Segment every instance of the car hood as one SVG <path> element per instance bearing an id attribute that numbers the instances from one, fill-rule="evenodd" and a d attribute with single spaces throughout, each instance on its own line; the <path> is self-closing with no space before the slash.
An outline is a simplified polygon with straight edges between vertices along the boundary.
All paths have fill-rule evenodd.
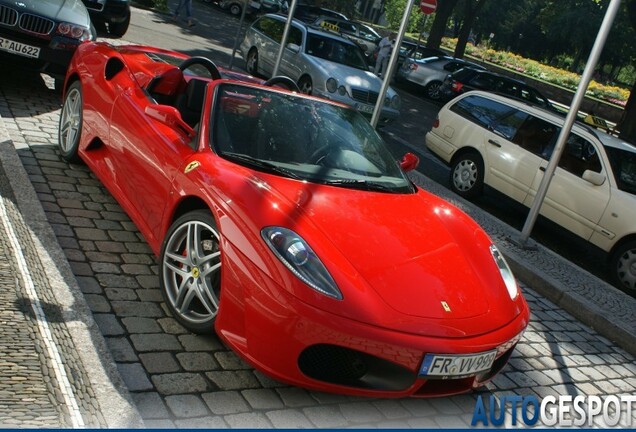
<path id="1" fill-rule="evenodd" d="M 485 334 L 508 324 L 528 308 L 520 294 L 512 301 L 489 249 L 492 243 L 484 232 L 472 219 L 450 204 L 422 190 L 412 194 L 396 194 L 362 191 L 302 182 L 257 172 L 241 178 L 250 178 L 251 187 L 241 187 L 240 192 L 224 197 L 253 220 L 257 238 L 263 226 L 279 226 L 291 229 L 307 241 L 331 274 L 343 295 L 343 301 L 335 301 L 306 288 L 288 289 L 305 302 L 333 313 L 363 322 L 404 332 L 443 337 L 464 337 Z M 287 270 L 273 271 L 270 266 L 260 266 L 274 280 L 284 280 Z M 259 211 L 255 210 L 254 203 L 259 203 Z M 227 239 L 233 243 L 231 233 Z"/>
<path id="2" fill-rule="evenodd" d="M 382 85 L 382 80 L 376 76 L 373 72 L 359 69 L 323 59 L 319 59 L 312 56 L 307 56 L 308 61 L 314 66 L 314 68 L 320 71 L 325 81 L 331 77 L 336 79 L 339 85 L 344 85 L 349 90 L 352 88 L 357 88 L 379 93 Z M 390 87 L 387 92 L 388 97 L 391 97 L 397 93 Z"/>
<path id="3" fill-rule="evenodd" d="M 89 15 L 84 5 L 81 0 L 28 0 L 12 1 L 0 0 L 0 4 L 4 4 L 18 10 L 20 12 L 27 12 L 56 20 L 82 25 L 86 27 L 90 27 L 90 20 Z M 18 4 L 22 7 L 17 7 Z"/>

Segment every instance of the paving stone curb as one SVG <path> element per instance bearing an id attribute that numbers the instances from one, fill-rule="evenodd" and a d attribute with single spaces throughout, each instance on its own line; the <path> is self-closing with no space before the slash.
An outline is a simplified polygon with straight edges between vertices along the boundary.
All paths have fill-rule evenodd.
<path id="1" fill-rule="evenodd" d="M 134 428 L 143 426 L 143 422 L 119 373 L 111 354 L 76 281 L 75 277 L 49 223 L 31 182 L 11 140 L 3 120 L 0 115 L 0 161 L 8 175 L 9 182 L 22 216 L 30 231 L 37 255 L 47 272 L 48 283 L 52 290 L 52 295 L 58 303 L 65 323 L 76 347 L 78 357 L 89 374 L 89 379 L 102 415 L 108 428 Z"/>

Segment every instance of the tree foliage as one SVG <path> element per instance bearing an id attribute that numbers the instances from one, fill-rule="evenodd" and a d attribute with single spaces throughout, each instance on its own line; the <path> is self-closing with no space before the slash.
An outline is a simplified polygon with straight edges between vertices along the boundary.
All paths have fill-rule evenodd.
<path id="1" fill-rule="evenodd" d="M 418 32 L 422 26 L 424 20 L 424 16 L 420 11 L 419 7 L 413 7 L 413 0 L 387 0 L 385 4 L 385 9 L 386 19 L 390 27 L 397 30 L 401 23 L 406 5 L 409 4 L 412 8 L 409 19 L 407 31 L 412 32 Z"/>

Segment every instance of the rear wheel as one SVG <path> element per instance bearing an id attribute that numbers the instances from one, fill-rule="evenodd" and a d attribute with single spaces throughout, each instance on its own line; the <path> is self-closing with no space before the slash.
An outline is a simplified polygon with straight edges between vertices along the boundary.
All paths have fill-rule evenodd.
<path id="1" fill-rule="evenodd" d="M 249 51 L 246 62 L 246 67 L 249 74 L 256 76 L 258 73 L 258 53 L 256 49 L 257 48 L 253 48 Z"/>
<path id="2" fill-rule="evenodd" d="M 165 302 L 177 320 L 192 332 L 199 333 L 211 333 L 219 308 L 221 289 L 221 261 L 220 236 L 214 218 L 208 210 L 197 210 L 186 214 L 175 221 L 167 233 L 160 255 L 161 262 L 160 285 Z"/>
<path id="3" fill-rule="evenodd" d="M 301 92 L 308 95 L 311 95 L 313 91 L 313 86 L 311 78 L 308 76 L 302 76 L 298 83 L 298 86 Z"/>
<path id="4" fill-rule="evenodd" d="M 76 81 L 69 86 L 60 116 L 58 132 L 58 144 L 61 155 L 67 162 L 79 162 L 78 150 L 81 134 L 83 119 L 83 107 L 82 90 L 80 81 Z"/>
<path id="5" fill-rule="evenodd" d="M 465 198 L 470 199 L 474 198 L 482 194 L 483 190 L 484 172 L 484 165 L 481 157 L 477 152 L 471 151 L 459 155 L 455 158 L 451 166 L 450 179 L 451 189 L 459 195 Z"/>
<path id="6" fill-rule="evenodd" d="M 618 247 L 613 253 L 610 260 L 610 276 L 614 284 L 627 292 L 633 296 L 636 296 L 636 240 L 631 240 Z"/>

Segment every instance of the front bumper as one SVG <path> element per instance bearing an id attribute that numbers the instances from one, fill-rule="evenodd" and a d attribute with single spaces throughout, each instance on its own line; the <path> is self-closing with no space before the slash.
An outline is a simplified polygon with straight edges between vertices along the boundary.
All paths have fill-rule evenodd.
<path id="1" fill-rule="evenodd" d="M 278 380 L 316 390 L 363 396 L 382 397 L 420 397 L 443 396 L 467 392 L 488 382 L 505 366 L 529 320 L 528 308 L 510 323 L 487 334 L 464 338 L 442 338 L 410 334 L 363 323 L 316 308 L 298 299 L 254 267 L 249 270 L 254 285 L 243 283 L 240 289 L 246 294 L 245 303 L 239 307 L 243 312 L 243 319 L 237 319 L 245 333 L 238 336 L 232 332 L 227 323 L 238 318 L 235 309 L 226 309 L 217 317 L 216 330 L 224 341 L 256 368 Z M 498 349 L 497 359 L 490 370 L 474 376 L 456 379 L 428 379 L 417 376 L 426 353 L 441 354 L 468 354 L 485 352 Z"/>
<path id="2" fill-rule="evenodd" d="M 57 78 L 63 78 L 73 55 L 77 47 L 81 42 L 77 40 L 61 36 L 55 36 L 44 38 L 37 37 L 16 32 L 8 31 L 4 28 L 0 28 L 0 36 L 7 39 L 24 44 L 40 48 L 40 53 L 38 58 L 30 58 L 4 51 L 0 51 L 0 58 L 3 64 L 6 62 L 19 67 L 33 70 L 49 74 Z"/>

